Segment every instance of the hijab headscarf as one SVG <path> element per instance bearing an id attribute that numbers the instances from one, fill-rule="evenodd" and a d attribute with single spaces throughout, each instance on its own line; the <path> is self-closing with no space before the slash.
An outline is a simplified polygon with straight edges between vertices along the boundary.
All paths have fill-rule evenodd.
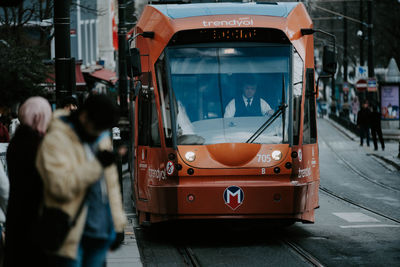
<path id="1" fill-rule="evenodd" d="M 52 113 L 51 107 L 49 103 L 45 98 L 36 96 L 37 97 L 31 97 L 24 102 L 20 108 L 18 116 L 21 124 L 29 126 L 34 130 L 38 131 L 42 135 L 44 135 L 50 122 Z"/>

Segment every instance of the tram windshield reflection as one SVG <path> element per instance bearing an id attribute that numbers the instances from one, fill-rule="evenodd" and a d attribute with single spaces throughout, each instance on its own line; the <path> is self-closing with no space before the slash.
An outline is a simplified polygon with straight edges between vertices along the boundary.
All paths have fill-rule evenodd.
<path id="1" fill-rule="evenodd" d="M 240 46 L 208 47 L 204 45 L 197 47 L 190 46 L 168 48 L 168 55 L 175 109 L 178 145 L 230 143 L 244 143 L 278 108 L 282 103 L 282 78 L 286 79 L 285 86 L 286 103 L 288 103 L 288 89 L 291 83 L 290 67 L 291 63 L 291 45 L 275 44 L 271 45 L 250 43 L 246 44 L 241 43 Z M 288 126 L 282 127 L 282 115 L 264 132 L 257 139 L 256 143 L 271 144 L 286 143 L 288 138 Z M 288 111 L 284 116 L 288 116 Z"/>

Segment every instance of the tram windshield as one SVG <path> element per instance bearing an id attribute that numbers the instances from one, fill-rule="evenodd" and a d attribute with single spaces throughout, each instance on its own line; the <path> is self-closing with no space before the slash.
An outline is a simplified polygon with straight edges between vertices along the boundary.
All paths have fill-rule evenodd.
<path id="1" fill-rule="evenodd" d="M 291 45 L 277 44 L 252 44 L 213 47 L 201 45 L 197 47 L 190 46 L 172 47 L 167 50 L 172 90 L 172 100 L 174 104 L 177 139 L 177 145 L 183 145 L 230 143 L 245 143 L 279 108 L 282 102 L 289 104 L 288 88 L 291 83 L 290 67 L 291 55 Z M 280 116 L 253 141 L 254 143 L 269 144 L 288 143 L 288 110 Z"/>

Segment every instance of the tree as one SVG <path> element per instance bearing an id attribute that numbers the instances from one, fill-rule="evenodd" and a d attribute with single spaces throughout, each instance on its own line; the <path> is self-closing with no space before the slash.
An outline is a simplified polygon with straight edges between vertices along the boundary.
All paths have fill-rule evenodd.
<path id="1" fill-rule="evenodd" d="M 5 41 L 0 44 L 0 94 L 0 106 L 10 107 L 15 104 L 23 101 L 27 98 L 34 95 L 44 95 L 44 87 L 41 85 L 45 82 L 48 71 L 48 68 L 43 63 L 37 48 L 17 46 L 11 40 L 9 44 Z"/>

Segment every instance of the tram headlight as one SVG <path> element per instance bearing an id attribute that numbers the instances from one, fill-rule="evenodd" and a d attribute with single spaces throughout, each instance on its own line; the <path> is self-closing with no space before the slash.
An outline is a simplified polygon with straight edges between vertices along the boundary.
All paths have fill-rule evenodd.
<path id="1" fill-rule="evenodd" d="M 282 156 L 282 152 L 277 150 L 273 151 L 271 155 L 272 159 L 276 160 L 277 161 L 281 160 Z"/>
<path id="2" fill-rule="evenodd" d="M 185 156 L 186 160 L 190 162 L 193 162 L 196 158 L 196 154 L 194 152 L 190 151 L 186 153 Z"/>

